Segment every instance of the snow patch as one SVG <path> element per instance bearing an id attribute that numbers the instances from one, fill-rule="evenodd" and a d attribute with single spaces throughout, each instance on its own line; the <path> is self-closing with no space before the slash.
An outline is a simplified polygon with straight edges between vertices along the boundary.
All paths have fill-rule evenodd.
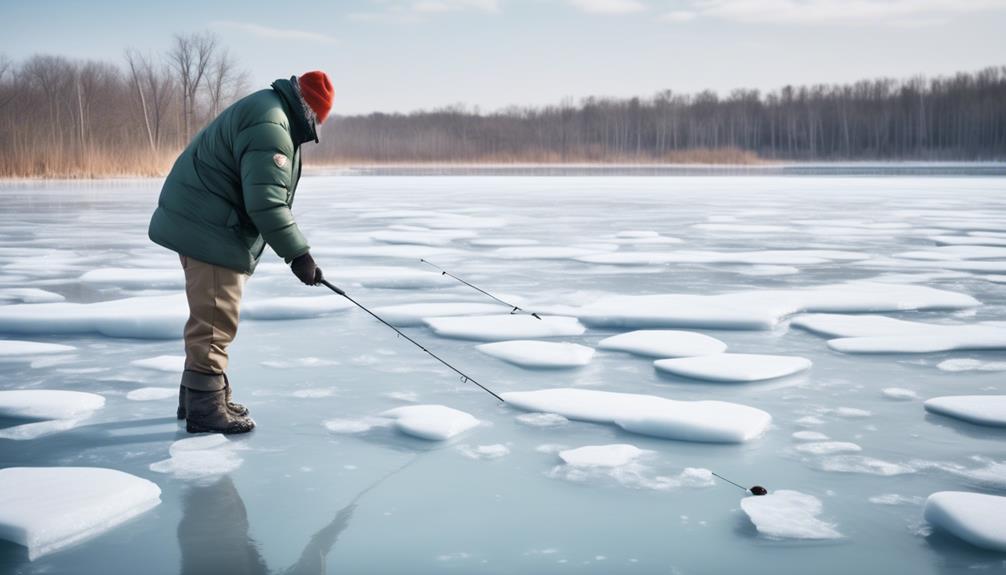
<path id="1" fill-rule="evenodd" d="M 105 403 L 105 398 L 98 394 L 74 391 L 54 390 L 33 390 L 14 390 L 0 391 L 0 416 L 13 418 L 62 419 L 72 419 L 87 415 L 103 407 Z"/>
<path id="2" fill-rule="evenodd" d="M 178 397 L 178 388 L 152 387 L 143 387 L 131 391 L 127 393 L 126 398 L 133 401 L 146 401 L 161 400 Z"/>
<path id="3" fill-rule="evenodd" d="M 510 363 L 527 368 L 564 368 L 579 367 L 589 364 L 594 354 L 594 349 L 579 344 L 536 341 L 532 340 L 513 340 L 477 345 L 476 349 L 483 353 Z"/>
<path id="4" fill-rule="evenodd" d="M 383 417 L 393 419 L 396 427 L 400 432 L 422 439 L 433 441 L 440 441 L 449 439 L 479 425 L 480 421 L 469 413 L 440 405 L 415 405 L 391 409 L 380 414 Z"/>
<path id="5" fill-rule="evenodd" d="M 158 371 L 173 373 L 180 373 L 184 370 L 185 356 L 164 355 L 131 361 L 130 364 L 136 367 Z"/>
<path id="6" fill-rule="evenodd" d="M 481 445 L 474 447 L 467 445 L 462 445 L 458 447 L 459 451 L 468 458 L 480 460 L 483 459 L 497 459 L 505 456 L 510 453 L 510 449 L 506 446 L 502 444 L 493 444 L 489 445 Z"/>
<path id="7" fill-rule="evenodd" d="M 989 361 L 970 358 L 957 358 L 942 361 L 937 366 L 938 369 L 950 372 L 975 371 L 1006 371 L 1006 361 Z"/>
<path id="8" fill-rule="evenodd" d="M 685 357 L 708 355 L 721 353 L 726 350 L 727 345 L 718 339 L 696 332 L 673 330 L 638 330 L 605 338 L 598 343 L 598 348 L 629 352 L 640 356 L 666 358 Z"/>
<path id="9" fill-rule="evenodd" d="M 828 455 L 836 453 L 842 453 L 859 452 L 863 449 L 859 445 L 850 442 L 830 441 L 824 441 L 820 442 L 811 442 L 799 444 L 795 448 L 798 452 L 816 455 Z"/>
<path id="10" fill-rule="evenodd" d="M 901 401 L 915 400 L 919 398 L 918 394 L 914 391 L 906 388 L 890 387 L 882 390 L 883 396 L 889 399 Z"/>
<path id="11" fill-rule="evenodd" d="M 656 360 L 653 365 L 660 371 L 689 378 L 720 382 L 751 382 L 778 378 L 794 374 L 810 368 L 812 363 L 809 359 L 792 356 L 726 353 L 712 355 Z"/>
<path id="12" fill-rule="evenodd" d="M 553 413 L 526 413 L 515 417 L 516 421 L 532 427 L 552 427 L 566 424 L 570 421 L 565 417 L 561 415 Z"/>
<path id="13" fill-rule="evenodd" d="M 176 441 L 169 448 L 170 458 L 153 463 L 149 466 L 150 470 L 159 473 L 170 474 L 181 480 L 190 480 L 203 481 L 233 472 L 241 466 L 243 459 L 235 452 L 235 445 L 222 434 L 213 434 L 209 435 L 201 435 Z"/>
<path id="14" fill-rule="evenodd" d="M 835 525 L 821 520 L 817 517 L 823 511 L 823 505 L 819 499 L 811 495 L 791 490 L 779 490 L 767 495 L 746 497 L 741 500 L 741 507 L 761 535 L 773 539 L 807 539 L 816 540 L 841 538 L 842 534 L 838 532 Z"/>

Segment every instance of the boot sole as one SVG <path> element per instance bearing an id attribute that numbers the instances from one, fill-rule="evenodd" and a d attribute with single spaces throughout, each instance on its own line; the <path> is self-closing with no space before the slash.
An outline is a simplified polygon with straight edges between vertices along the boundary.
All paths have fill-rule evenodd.
<path id="1" fill-rule="evenodd" d="M 228 407 L 228 409 L 232 415 L 243 417 L 247 417 L 250 411 L 246 408 L 242 410 L 238 410 Z M 184 408 L 179 407 L 176 412 L 176 418 L 179 420 L 184 420 L 188 417 Z"/>
<path id="2" fill-rule="evenodd" d="M 221 429 L 215 429 L 203 426 L 193 422 L 189 421 L 186 422 L 186 431 L 189 433 L 218 433 L 227 435 L 234 434 L 240 434 L 247 433 L 255 429 L 255 423 L 249 420 L 250 426 L 246 428 L 244 427 Z"/>

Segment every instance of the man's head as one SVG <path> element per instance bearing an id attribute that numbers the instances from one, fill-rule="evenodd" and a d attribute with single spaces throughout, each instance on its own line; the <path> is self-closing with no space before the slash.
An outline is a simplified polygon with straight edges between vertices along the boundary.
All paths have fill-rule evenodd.
<path id="1" fill-rule="evenodd" d="M 298 77 L 297 81 L 300 94 L 310 115 L 312 112 L 318 124 L 322 123 L 327 119 L 332 107 L 334 96 L 334 88 L 327 74 L 321 71 L 310 71 Z"/>

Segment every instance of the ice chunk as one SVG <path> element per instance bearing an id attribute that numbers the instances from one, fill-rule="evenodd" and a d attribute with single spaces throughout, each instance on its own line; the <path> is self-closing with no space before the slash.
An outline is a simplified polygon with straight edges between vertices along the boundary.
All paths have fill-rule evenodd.
<path id="1" fill-rule="evenodd" d="M 831 314 L 812 314 L 795 318 L 791 324 L 821 334 L 839 337 L 828 341 L 829 348 L 848 353 L 921 353 L 973 349 L 977 350 L 1006 349 L 1006 327 L 990 324 L 954 325 L 923 323 L 873 315 L 848 316 Z"/>
<path id="2" fill-rule="evenodd" d="M 541 316 L 541 320 L 529 315 L 519 315 L 501 314 L 480 316 L 427 318 L 423 320 L 438 336 L 483 341 L 496 341 L 582 335 L 586 328 L 578 322 L 576 318 L 559 316 Z"/>
<path id="3" fill-rule="evenodd" d="M 406 434 L 432 441 L 439 441 L 448 439 L 479 425 L 480 421 L 468 413 L 441 405 L 413 405 L 391 409 L 380 414 L 381 416 L 393 419 L 398 430 Z"/>
<path id="4" fill-rule="evenodd" d="M 310 318 L 324 316 L 351 308 L 353 304 L 341 296 L 335 295 L 327 296 L 303 297 L 282 297 L 244 302 L 241 309 L 242 319 L 265 320 L 285 320 Z"/>
<path id="5" fill-rule="evenodd" d="M 884 397 L 895 400 L 911 400 L 918 399 L 918 394 L 914 391 L 909 389 L 894 387 L 882 389 Z"/>
<path id="6" fill-rule="evenodd" d="M 791 490 L 779 490 L 767 495 L 746 497 L 741 500 L 741 508 L 748 516 L 760 534 L 773 539 L 834 539 L 842 537 L 833 524 L 822 521 L 817 516 L 823 511 L 823 505 L 819 499 L 811 495 Z"/>
<path id="7" fill-rule="evenodd" d="M 686 331 L 668 330 L 638 330 L 605 338 L 599 342 L 598 347 L 604 349 L 623 351 L 643 356 L 664 358 L 697 356 L 715 354 L 725 351 L 727 345 L 718 339 L 699 333 Z"/>
<path id="8" fill-rule="evenodd" d="M 920 309 L 963 309 L 981 305 L 978 301 L 968 295 L 923 286 L 857 281 L 803 289 L 746 291 L 712 295 L 673 294 L 607 296 L 578 309 L 573 314 L 590 327 L 624 327 L 647 328 L 670 327 L 701 327 L 727 329 L 771 329 L 784 317 L 801 312 L 831 312 L 854 313 Z"/>
<path id="9" fill-rule="evenodd" d="M 563 342 L 559 343 L 530 340 L 513 340 L 477 345 L 476 349 L 483 353 L 522 367 L 531 368 L 564 368 L 585 366 L 590 362 L 595 352 L 592 348 L 577 344 Z"/>
<path id="10" fill-rule="evenodd" d="M 556 413 L 573 420 L 614 424 L 629 432 L 675 440 L 721 443 L 742 443 L 758 437 L 766 430 L 771 421 L 771 416 L 762 410 L 738 404 L 719 401 L 676 401 L 656 396 L 570 388 L 555 388 L 532 391 L 503 393 L 502 396 L 507 404 L 527 411 Z"/>
<path id="11" fill-rule="evenodd" d="M 992 426 L 1006 426 L 1006 395 L 968 395 L 966 396 L 947 396 L 931 398 L 924 402 L 924 406 L 927 411 L 963 420 L 974 424 Z"/>
<path id="12" fill-rule="evenodd" d="M 76 351 L 75 347 L 67 345 L 38 342 L 14 340 L 0 340 L 0 359 L 6 360 L 15 359 L 31 359 L 24 356 L 66 353 Z"/>
<path id="13" fill-rule="evenodd" d="M 127 393 L 126 398 L 133 401 L 147 401 L 160 400 L 177 397 L 179 390 L 176 388 L 154 387 L 143 387 L 131 391 Z"/>
<path id="14" fill-rule="evenodd" d="M 519 422 L 532 427 L 550 427 L 567 424 L 569 420 L 564 416 L 552 413 L 525 413 L 517 416 L 515 419 Z"/>
<path id="15" fill-rule="evenodd" d="M 12 467 L 0 470 L 0 538 L 25 546 L 31 561 L 44 555 L 70 546 L 105 532 L 160 504 L 160 488 L 151 481 L 112 469 L 82 467 Z"/>
<path id="16" fill-rule="evenodd" d="M 434 303 L 420 303 L 385 306 L 372 308 L 374 312 L 393 325 L 400 326 L 412 326 L 423 325 L 423 318 L 461 316 L 495 314 L 509 312 L 511 309 L 495 304 L 464 302 L 438 302 Z"/>
<path id="17" fill-rule="evenodd" d="M 104 407 L 105 398 L 98 394 L 74 391 L 54 390 L 32 390 L 14 390 L 0 391 L 0 416 L 16 418 L 59 419 L 69 419 L 79 417 Z"/>
<path id="18" fill-rule="evenodd" d="M 944 491 L 931 494 L 926 501 L 924 511 L 925 520 L 935 527 L 945 531 L 975 546 L 999 552 L 1006 552 L 1006 530 L 1003 525 L 1003 519 L 1006 515 L 1006 497 L 976 493 L 953 491 Z"/>
<path id="19" fill-rule="evenodd" d="M 464 455 L 472 459 L 497 459 L 505 456 L 509 454 L 510 450 L 506 445 L 500 444 L 494 444 L 490 445 L 480 445 L 474 448 L 468 445 L 462 445 L 457 448 Z"/>
<path id="20" fill-rule="evenodd" d="M 113 287 L 123 289 L 168 289 L 185 287 L 185 278 L 183 269 L 179 265 L 177 268 L 165 269 L 141 268 L 96 268 L 85 273 L 78 279 L 82 284 L 98 287 Z"/>
<path id="21" fill-rule="evenodd" d="M 185 356 L 164 355 L 131 361 L 130 364 L 137 367 L 158 371 L 173 373 L 180 373 L 184 370 Z"/>
<path id="22" fill-rule="evenodd" d="M 0 307 L 0 332 L 26 334 L 51 334 L 55 335 L 95 333 L 111 337 L 125 337 L 151 339 L 181 339 L 183 326 L 188 316 L 188 309 L 184 294 L 167 296 L 139 297 L 86 304 L 72 303 L 17 304 Z"/>
<path id="23" fill-rule="evenodd" d="M 71 429 L 76 427 L 90 416 L 92 412 L 88 412 L 80 416 L 64 419 L 57 419 L 28 423 L 0 429 L 0 438 L 18 441 L 29 440 Z"/>
<path id="24" fill-rule="evenodd" d="M 611 467 L 621 466 L 633 461 L 642 455 L 644 451 L 630 444 L 613 444 L 609 445 L 585 446 L 579 448 L 560 451 L 559 456 L 564 462 L 570 465 L 577 466 Z"/>
<path id="25" fill-rule="evenodd" d="M 941 370 L 950 372 L 973 371 L 1006 371 L 1006 361 L 989 361 L 970 358 L 957 358 L 942 361 L 936 366 Z"/>
<path id="26" fill-rule="evenodd" d="M 714 355 L 656 360 L 653 365 L 660 371 L 684 377 L 721 382 L 750 382 L 778 378 L 794 374 L 810 368 L 812 363 L 809 359 L 793 356 L 723 353 Z"/>
<path id="27" fill-rule="evenodd" d="M 860 446 L 854 443 L 849 442 L 831 441 L 823 441 L 821 442 L 815 442 L 803 443 L 795 447 L 796 451 L 803 453 L 807 453 L 817 455 L 827 455 L 835 453 L 841 453 L 858 452 L 862 450 Z"/>
<path id="28" fill-rule="evenodd" d="M 0 291 L 0 303 L 15 302 L 19 302 L 28 304 L 39 303 L 48 303 L 64 301 L 65 297 L 59 294 L 37 288 L 2 288 Z"/>
<path id="29" fill-rule="evenodd" d="M 177 479 L 204 481 L 229 473 L 239 468 L 244 460 L 236 453 L 234 444 L 222 434 L 212 434 L 210 435 L 201 435 L 176 441 L 170 446 L 168 459 L 152 463 L 149 467 L 152 471 L 174 475 Z"/>

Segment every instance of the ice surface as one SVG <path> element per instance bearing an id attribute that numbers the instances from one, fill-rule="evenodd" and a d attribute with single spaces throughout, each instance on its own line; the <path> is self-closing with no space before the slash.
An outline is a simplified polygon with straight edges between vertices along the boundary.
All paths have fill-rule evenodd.
<path id="1" fill-rule="evenodd" d="M 834 455 L 822 459 L 819 463 L 820 468 L 825 471 L 845 473 L 857 473 L 884 476 L 893 476 L 913 473 L 917 470 L 909 465 L 901 464 L 861 455 Z"/>
<path id="2" fill-rule="evenodd" d="M 566 424 L 569 420 L 564 416 L 552 413 L 527 413 L 516 416 L 516 421 L 529 426 L 536 427 L 552 427 Z"/>
<path id="3" fill-rule="evenodd" d="M 441 405 L 412 405 L 388 410 L 379 415 L 393 419 L 397 429 L 405 434 L 431 441 L 440 441 L 449 439 L 479 425 L 480 421 L 469 413 Z"/>
<path id="4" fill-rule="evenodd" d="M 47 303 L 64 301 L 65 297 L 63 295 L 37 288 L 0 288 L 0 303 L 14 302 L 27 303 Z"/>
<path id="5" fill-rule="evenodd" d="M 594 354 L 594 350 L 589 347 L 573 343 L 559 342 L 549 342 L 530 340 L 512 340 L 483 344 L 476 346 L 479 351 L 488 355 L 525 368 L 567 368 L 583 366 L 589 364 Z"/>
<path id="6" fill-rule="evenodd" d="M 77 349 L 73 346 L 51 343 L 15 340 L 4 340 L 0 339 L 0 360 L 23 359 L 29 359 L 24 356 L 30 356 L 51 354 L 70 353 Z"/>
<path id="7" fill-rule="evenodd" d="M 369 235 L 373 240 L 391 244 L 413 244 L 435 246 L 447 245 L 456 240 L 474 238 L 478 233 L 471 230 L 454 230 L 446 229 L 438 230 L 418 227 L 413 229 L 400 229 L 379 231 Z"/>
<path id="8" fill-rule="evenodd" d="M 402 289 L 416 289 L 446 287 L 452 285 L 452 280 L 435 271 L 417 268 L 386 266 L 371 266 L 349 267 L 335 267 L 331 272 L 326 272 L 326 278 L 334 284 L 354 284 L 369 288 Z M 349 287 L 342 285 L 343 288 Z"/>
<path id="9" fill-rule="evenodd" d="M 157 387 L 144 387 L 127 392 L 126 399 L 134 401 L 146 401 L 161 400 L 178 397 L 179 390 L 177 388 Z"/>
<path id="10" fill-rule="evenodd" d="M 721 353 L 727 348 L 726 344 L 715 338 L 700 333 L 674 330 L 639 330 L 605 338 L 598 343 L 598 347 L 603 349 L 623 351 L 643 356 L 664 358 L 698 356 Z"/>
<path id="11" fill-rule="evenodd" d="M 502 393 L 507 404 L 527 411 L 556 413 L 571 419 L 599 423 L 612 423 L 629 432 L 676 440 L 720 443 L 742 443 L 759 437 L 767 429 L 772 417 L 762 410 L 738 404 L 719 401 L 677 401 L 650 395 L 567 388 L 554 388 L 534 391 Z"/>
<path id="12" fill-rule="evenodd" d="M 118 470 L 89 467 L 10 467 L 0 470 L 0 538 L 26 547 L 31 560 L 78 543 L 112 529 L 159 504 L 161 489 L 152 482 Z"/>
<path id="13" fill-rule="evenodd" d="M 462 454 L 471 459 L 496 459 L 504 457 L 510 453 L 510 449 L 506 445 L 500 444 L 493 444 L 489 445 L 481 445 L 474 447 L 467 445 L 462 445 L 457 448 Z"/>
<path id="14" fill-rule="evenodd" d="M 819 499 L 811 495 L 792 490 L 777 490 L 767 495 L 746 497 L 741 500 L 741 508 L 748 516 L 761 535 L 774 539 L 834 539 L 842 537 L 835 525 L 817 519 L 824 507 Z"/>
<path id="15" fill-rule="evenodd" d="M 820 442 L 811 442 L 799 444 L 795 448 L 796 451 L 815 455 L 827 455 L 837 453 L 844 453 L 859 452 L 863 450 L 859 445 L 850 442 L 830 441 L 824 441 Z"/>
<path id="16" fill-rule="evenodd" d="M 341 296 L 335 295 L 325 295 L 327 296 L 303 297 L 280 297 L 242 302 L 241 315 L 242 319 L 265 320 L 282 320 L 312 318 L 323 316 L 338 312 L 354 307 L 352 303 Z"/>
<path id="17" fill-rule="evenodd" d="M 501 314 L 493 315 L 458 317 L 427 318 L 423 321 L 438 335 L 444 337 L 482 341 L 496 341 L 582 335 L 586 329 L 576 318 L 559 316 L 543 316 L 539 319 L 529 315 Z"/>
<path id="18" fill-rule="evenodd" d="M 889 388 L 884 388 L 882 391 L 883 396 L 889 399 L 906 401 L 907 400 L 912 400 L 920 398 L 915 391 L 905 388 L 891 387 Z"/>
<path id="19" fill-rule="evenodd" d="M 80 276 L 79 281 L 83 284 L 99 287 L 113 287 L 123 289 L 137 289 L 154 288 L 165 289 L 185 287 L 185 278 L 183 270 L 179 264 L 176 268 L 166 269 L 136 268 L 100 268 L 91 270 Z"/>
<path id="20" fill-rule="evenodd" d="M 611 444 L 607 445 L 586 446 L 560 451 L 558 455 L 566 464 L 577 466 L 617 467 L 633 461 L 642 455 L 644 451 L 630 444 Z"/>
<path id="21" fill-rule="evenodd" d="M 868 315 L 851 316 L 832 314 L 816 314 L 796 317 L 791 324 L 821 334 L 838 337 L 828 341 L 829 348 L 848 353 L 925 353 L 958 350 L 1006 349 L 1006 328 L 995 325 L 976 324 L 962 325 L 935 324 L 902 320 L 884 316 Z"/>
<path id="22" fill-rule="evenodd" d="M 574 314 L 585 324 L 592 327 L 628 327 L 643 328 L 666 327 L 700 327 L 726 329 L 771 329 L 784 317 L 801 312 L 829 312 L 856 313 L 919 309 L 965 309 L 979 305 L 978 301 L 969 295 L 915 285 L 890 284 L 861 281 L 802 289 L 742 291 L 717 295 L 698 295 L 682 294 L 609 296 L 577 309 Z"/>
<path id="23" fill-rule="evenodd" d="M 963 396 L 951 396 L 935 397 L 925 401 L 924 406 L 927 411 L 959 419 L 980 425 L 993 426 L 1006 426 L 1006 395 L 965 395 Z"/>
<path id="24" fill-rule="evenodd" d="M 87 392 L 56 390 L 28 389 L 30 390 L 10 390 L 0 391 L 0 416 L 16 418 L 59 419 L 71 419 L 87 414 L 103 407 L 106 399 L 100 395 Z"/>
<path id="25" fill-rule="evenodd" d="M 495 314 L 502 312 L 510 312 L 509 308 L 494 304 L 466 302 L 432 302 L 428 303 L 416 303 L 374 307 L 374 312 L 393 325 L 402 327 L 423 325 L 424 318 Z"/>
<path id="26" fill-rule="evenodd" d="M 800 441 L 824 441 L 829 440 L 829 436 L 820 432 L 807 430 L 803 430 L 792 433 L 793 439 Z"/>
<path id="27" fill-rule="evenodd" d="M 994 495 L 955 491 L 942 491 L 931 494 L 926 500 L 924 512 L 925 520 L 935 527 L 945 531 L 975 546 L 999 552 L 1006 552 L 1006 530 L 1002 521 L 1006 514 L 1006 497 Z"/>
<path id="28" fill-rule="evenodd" d="M 942 361 L 936 366 L 941 370 L 950 372 L 973 371 L 1006 371 L 1006 361 L 989 361 L 971 358 L 957 358 Z"/>
<path id="29" fill-rule="evenodd" d="M 722 353 L 713 355 L 656 360 L 653 365 L 660 371 L 684 377 L 709 381 L 726 382 L 748 382 L 779 378 L 797 373 L 810 368 L 812 364 L 811 360 L 800 357 L 756 354 Z"/>
<path id="30" fill-rule="evenodd" d="M 171 373 L 181 373 L 184 369 L 185 359 L 185 355 L 161 355 L 155 357 L 140 359 L 131 361 L 130 364 L 134 366 L 146 369 Z"/>
<path id="31" fill-rule="evenodd" d="M 581 258 L 588 255 L 614 251 L 618 248 L 618 244 L 590 244 L 592 245 L 568 246 L 514 246 L 502 247 L 488 253 L 487 256 L 505 259 L 524 260 L 540 259 L 545 260 L 555 259 L 559 260 Z"/>
<path id="32" fill-rule="evenodd" d="M 173 442 L 169 449 L 170 458 L 153 463 L 149 466 L 150 470 L 160 473 L 171 474 L 179 480 L 205 482 L 238 469 L 244 461 L 236 451 L 236 445 L 221 434 L 206 434 L 183 439 Z"/>

